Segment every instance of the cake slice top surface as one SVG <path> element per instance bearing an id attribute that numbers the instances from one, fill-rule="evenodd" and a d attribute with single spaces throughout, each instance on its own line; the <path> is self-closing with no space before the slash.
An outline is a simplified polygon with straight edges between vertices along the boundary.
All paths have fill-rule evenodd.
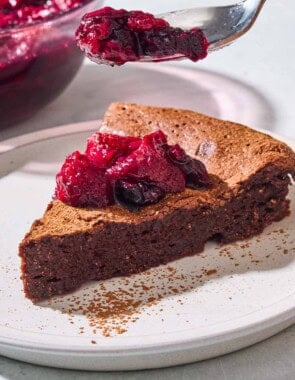
<path id="1" fill-rule="evenodd" d="M 188 154 L 199 159 L 204 162 L 209 173 L 216 175 L 228 184 L 231 188 L 246 180 L 266 165 L 274 163 L 291 171 L 295 166 L 295 156 L 293 151 L 285 144 L 271 137 L 240 124 L 214 118 L 193 111 L 155 107 L 124 103 L 112 103 L 108 109 L 103 120 L 103 130 L 108 130 L 129 135 L 143 135 L 159 129 L 168 135 L 169 144 L 179 143 Z"/>
<path id="2" fill-rule="evenodd" d="M 145 207 L 138 212 L 131 212 L 118 206 L 113 206 L 103 209 L 87 209 L 71 207 L 56 200 L 50 203 L 42 219 L 36 221 L 28 235 L 33 240 L 52 235 L 62 235 L 102 228 L 107 223 L 139 223 L 149 220 L 161 218 L 178 209 L 189 209 L 198 207 L 218 207 L 223 205 L 231 196 L 239 191 L 245 182 L 249 181 L 255 174 L 267 167 L 271 169 L 295 175 L 295 154 L 287 145 L 265 134 L 258 132 L 239 124 L 210 117 L 192 111 L 146 106 L 124 103 L 112 103 L 107 111 L 102 123 L 101 132 L 105 132 L 128 135 L 142 136 L 156 130 L 161 129 L 168 137 L 169 144 L 179 143 L 190 156 L 197 158 L 204 162 L 213 179 L 213 185 L 211 189 L 205 191 L 188 189 L 181 193 L 168 195 L 157 204 Z"/>

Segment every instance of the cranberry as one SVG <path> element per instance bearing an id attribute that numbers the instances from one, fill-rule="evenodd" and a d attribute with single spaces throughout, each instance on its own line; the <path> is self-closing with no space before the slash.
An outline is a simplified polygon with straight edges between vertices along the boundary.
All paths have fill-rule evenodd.
<path id="1" fill-rule="evenodd" d="M 200 160 L 194 159 L 187 155 L 183 149 L 177 144 L 172 146 L 168 149 L 168 155 L 171 161 L 175 163 L 183 172 L 185 174 L 186 182 L 186 186 L 193 189 L 206 188 L 210 186 L 211 181 L 205 166 Z"/>
<path id="2" fill-rule="evenodd" d="M 149 181 L 139 180 L 137 178 L 133 178 L 129 177 L 129 178 L 118 179 L 115 183 L 114 188 L 114 196 L 116 203 L 122 206 L 127 208 L 131 211 L 135 211 L 144 206 L 156 203 L 160 201 L 165 195 L 165 191 L 154 183 Z"/>
<path id="3" fill-rule="evenodd" d="M 186 186 L 193 189 L 207 188 L 209 187 L 211 183 L 210 178 L 206 169 L 205 165 L 199 160 L 195 159 L 190 159 L 187 163 L 183 165 L 183 170 L 186 176 Z"/>
<path id="4" fill-rule="evenodd" d="M 167 21 L 156 17 L 151 14 L 138 11 L 127 11 L 123 9 L 118 10 L 108 7 L 89 13 L 84 16 L 78 29 L 76 35 L 78 45 L 90 59 L 98 63 L 107 63 L 113 65 L 121 65 L 129 61 L 136 61 L 145 57 L 152 57 L 156 60 L 160 60 L 163 58 L 172 58 L 176 55 L 182 55 L 194 61 L 205 58 L 207 54 L 208 42 L 200 29 L 196 28 L 186 31 L 179 28 L 174 28 L 169 25 Z"/>
<path id="5" fill-rule="evenodd" d="M 112 166 L 116 161 L 119 157 L 124 156 L 124 157 L 139 147 L 141 139 L 136 137 L 127 137 L 111 134 L 94 133 L 87 141 L 86 154 L 91 161 L 99 168 L 108 168 Z"/>
<path id="6" fill-rule="evenodd" d="M 56 185 L 55 196 L 63 202 L 73 206 L 92 207 L 105 207 L 113 203 L 112 191 L 110 185 L 105 177 L 104 171 L 100 170 L 93 166 L 87 156 L 76 151 L 67 157 L 60 171 L 56 177 Z"/>
<path id="7" fill-rule="evenodd" d="M 106 171 L 107 175 L 110 179 L 113 182 L 119 178 L 127 176 L 132 176 L 141 179 L 146 179 L 157 184 L 167 192 L 175 193 L 183 191 L 185 188 L 185 180 L 183 172 L 168 159 L 166 154 L 167 140 L 166 136 L 160 130 L 143 137 L 142 142 L 137 149 L 124 159 L 120 160 L 113 166 Z"/>

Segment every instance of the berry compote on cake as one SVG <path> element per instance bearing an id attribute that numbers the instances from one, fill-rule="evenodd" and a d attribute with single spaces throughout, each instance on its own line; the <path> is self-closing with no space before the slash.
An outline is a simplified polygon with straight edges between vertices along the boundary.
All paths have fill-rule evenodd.
<path id="1" fill-rule="evenodd" d="M 187 31 L 180 28 L 171 27 L 167 21 L 156 17 L 149 13 L 145 13 L 141 11 L 128 11 L 123 9 L 117 10 L 110 7 L 106 7 L 101 9 L 85 14 L 76 33 L 77 42 L 79 47 L 84 51 L 88 58 L 98 63 L 104 63 L 114 65 L 121 65 L 127 62 L 137 61 L 147 57 L 151 58 L 155 61 L 163 59 L 173 59 L 182 56 L 186 57 L 194 61 L 205 58 L 207 54 L 208 43 L 204 34 L 199 28 L 194 28 Z"/>
<path id="2" fill-rule="evenodd" d="M 77 151 L 68 156 L 56 178 L 57 183 L 55 193 L 57 199 L 72 206 L 85 207 L 106 207 L 116 203 L 131 210 L 136 210 L 141 207 L 159 202 L 167 193 L 176 193 L 184 191 L 186 187 L 197 189 L 207 189 L 210 184 L 210 179 L 204 164 L 199 160 L 189 157 L 178 144 L 168 145 L 167 136 L 159 130 L 141 137 L 123 136 L 104 133 L 95 133 L 88 140 L 84 155 Z"/>
<path id="3" fill-rule="evenodd" d="M 19 252 L 22 262 L 22 276 L 25 294 L 31 300 L 38 301 L 75 290 L 88 281 L 98 281 L 117 276 L 127 276 L 184 257 L 202 252 L 208 239 L 226 243 L 248 238 L 261 233 L 266 226 L 287 216 L 290 212 L 288 194 L 291 178 L 295 178 L 295 153 L 285 144 L 269 136 L 239 124 L 217 119 L 191 111 L 123 103 L 115 103 L 110 106 L 103 120 L 103 129 L 93 135 L 88 140 L 85 153 L 75 152 L 68 156 L 57 177 L 56 197 L 48 205 L 43 217 L 35 221 L 20 245 Z M 122 136 L 113 135 L 114 131 Z"/>

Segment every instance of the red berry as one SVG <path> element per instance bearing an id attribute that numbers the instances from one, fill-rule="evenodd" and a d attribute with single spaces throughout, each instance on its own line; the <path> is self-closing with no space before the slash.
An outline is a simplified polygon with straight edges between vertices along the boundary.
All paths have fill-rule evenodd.
<path id="1" fill-rule="evenodd" d="M 99 133 L 93 134 L 87 141 L 86 153 L 82 154 L 76 151 L 66 158 L 65 162 L 56 177 L 57 184 L 55 194 L 58 199 L 73 206 L 88 207 L 104 207 L 116 203 L 131 210 L 137 210 L 141 207 L 158 202 L 167 193 L 174 193 L 183 191 L 186 186 L 192 188 L 207 188 L 210 184 L 209 176 L 203 163 L 188 156 L 182 148 L 177 144 L 170 146 L 164 133 L 160 130 L 147 135 L 142 138 Z"/>
<path id="2" fill-rule="evenodd" d="M 183 55 L 194 61 L 203 58 L 207 55 L 208 43 L 204 34 L 201 30 L 197 28 L 187 31 L 177 28 L 171 27 L 168 22 L 161 18 L 157 18 L 151 14 L 140 11 L 127 11 L 123 9 L 118 10 L 108 7 L 86 14 L 76 32 L 76 37 L 78 45 L 90 59 L 98 63 L 102 63 L 122 65 L 127 62 L 135 61 L 150 56 L 159 61 L 162 57 L 170 58 L 176 55 Z"/>
<path id="3" fill-rule="evenodd" d="M 140 32 L 155 29 L 165 28 L 165 27 L 169 26 L 168 22 L 164 20 L 159 18 L 154 18 L 156 17 L 151 14 L 142 12 L 143 11 L 132 11 L 129 13 L 129 17 L 127 23 L 128 26 L 131 30 Z"/>
<path id="4" fill-rule="evenodd" d="M 100 170 L 93 166 L 87 156 L 76 151 L 67 157 L 60 171 L 56 177 L 56 185 L 55 196 L 63 202 L 73 206 L 90 207 L 105 207 L 113 203 L 113 199 L 111 186 L 106 179 L 104 171 Z"/>
<path id="5" fill-rule="evenodd" d="M 87 139 L 87 145 L 85 153 L 88 157 L 97 167 L 102 168 L 109 168 L 115 163 L 118 158 L 122 156 L 126 156 L 139 147 L 142 139 L 135 137 L 126 137 L 112 134 L 102 133 L 95 133 Z"/>
<path id="6" fill-rule="evenodd" d="M 168 145 L 166 136 L 160 130 L 149 135 L 144 136 L 141 144 L 138 149 L 109 169 L 106 172 L 108 177 L 113 182 L 119 178 L 130 176 L 155 183 L 164 190 L 171 193 L 183 191 L 185 187 L 185 180 L 183 172 L 167 158 L 166 150 Z"/>

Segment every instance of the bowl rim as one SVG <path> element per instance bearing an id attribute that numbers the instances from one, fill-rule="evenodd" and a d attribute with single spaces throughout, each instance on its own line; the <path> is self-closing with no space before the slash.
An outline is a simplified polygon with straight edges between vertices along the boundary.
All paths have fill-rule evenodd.
<path id="1" fill-rule="evenodd" d="M 91 3 L 100 1 L 98 0 L 85 0 L 83 3 L 64 12 L 59 13 L 48 17 L 43 20 L 37 20 L 31 23 L 26 25 L 22 25 L 10 26 L 6 28 L 0 28 L 0 36 L 8 33 L 19 32 L 26 30 L 28 30 L 37 26 L 46 25 L 51 24 L 60 20 L 64 17 L 66 18 L 68 16 L 80 10 L 84 7 Z M 101 4 L 103 4 L 104 0 L 100 0 Z"/>

